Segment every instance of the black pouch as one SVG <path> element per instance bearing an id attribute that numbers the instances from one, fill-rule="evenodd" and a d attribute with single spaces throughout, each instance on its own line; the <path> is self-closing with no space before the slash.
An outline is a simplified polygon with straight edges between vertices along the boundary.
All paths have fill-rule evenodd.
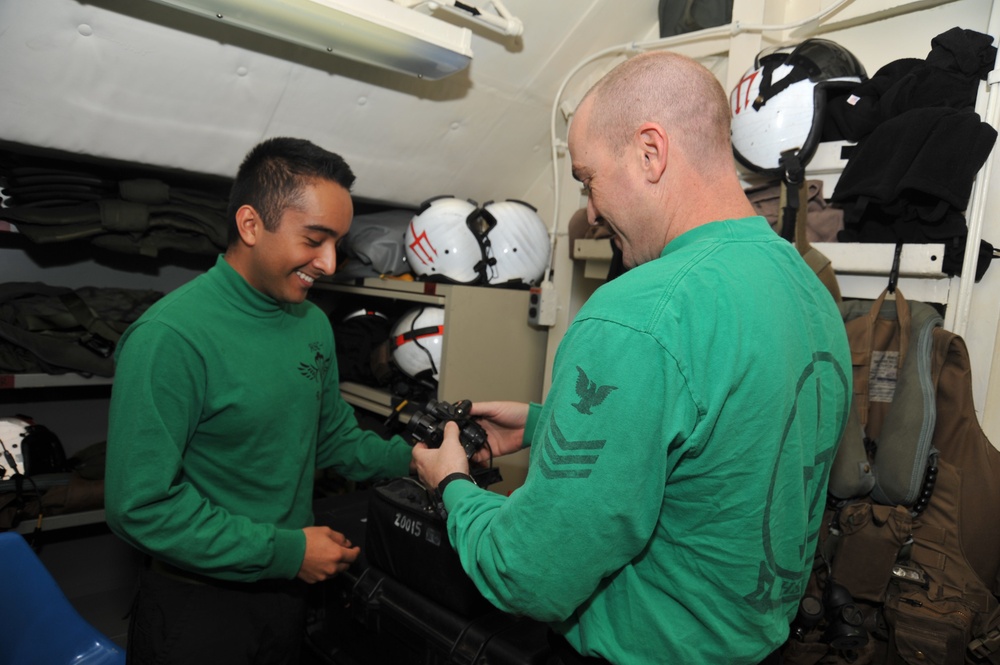
<path id="1" fill-rule="evenodd" d="M 837 516 L 837 524 L 842 534 L 832 566 L 832 577 L 847 587 L 854 599 L 881 603 L 884 599 L 885 591 L 891 576 L 892 567 L 911 532 L 912 518 L 904 506 L 886 506 L 863 502 L 848 504 Z"/>
<path id="2" fill-rule="evenodd" d="M 413 479 L 397 478 L 374 486 L 370 496 L 366 529 L 366 559 L 370 565 L 382 571 L 413 590 L 457 613 L 467 617 L 479 616 L 495 608 L 482 596 L 463 569 L 457 554 L 448 540 L 446 523 L 439 513 L 427 490 Z"/>
<path id="3" fill-rule="evenodd" d="M 906 589 L 890 595 L 885 604 L 885 615 L 891 626 L 894 646 L 899 662 L 916 665 L 923 663 L 933 663 L 937 665 L 962 665 L 973 661 L 966 658 L 968 646 L 972 638 L 972 625 L 976 617 L 975 609 L 958 597 L 952 598 L 931 599 L 924 589 Z"/>

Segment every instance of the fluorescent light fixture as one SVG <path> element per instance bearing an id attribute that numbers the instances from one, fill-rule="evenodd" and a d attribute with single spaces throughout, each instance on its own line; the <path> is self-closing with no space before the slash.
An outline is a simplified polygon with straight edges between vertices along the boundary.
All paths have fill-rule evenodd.
<path id="1" fill-rule="evenodd" d="M 286 41 L 339 55 L 343 57 L 432 80 L 440 79 L 467 67 L 472 58 L 470 30 L 444 22 L 386 0 L 153 0 L 158 2 Z"/>
<path id="2" fill-rule="evenodd" d="M 483 25 L 506 36 L 520 36 L 523 32 L 523 23 L 509 12 L 502 0 L 489 0 L 488 4 L 480 7 L 458 0 L 392 0 L 396 4 L 410 8 L 425 8 L 430 12 L 443 8 L 459 15 L 470 18 Z M 493 12 L 483 9 L 492 6 Z"/>

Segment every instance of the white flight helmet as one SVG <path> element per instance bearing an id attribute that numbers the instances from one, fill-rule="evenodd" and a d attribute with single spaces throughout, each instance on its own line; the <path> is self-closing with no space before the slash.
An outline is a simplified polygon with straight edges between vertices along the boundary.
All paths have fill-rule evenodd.
<path id="1" fill-rule="evenodd" d="M 24 460 L 24 440 L 27 436 L 29 423 L 21 418 L 15 417 L 2 417 L 0 421 L 0 441 L 2 445 L 0 449 L 0 479 L 9 479 L 17 473 L 27 474 Z M 13 467 L 8 461 L 4 452 L 9 452 L 13 461 Z"/>
<path id="2" fill-rule="evenodd" d="M 406 231 L 405 248 L 407 261 L 414 274 L 428 281 L 440 281 L 464 284 L 480 284 L 484 280 L 485 258 L 480 238 L 480 220 L 478 206 L 473 202 L 448 196 L 427 200 L 410 222 Z"/>
<path id="3" fill-rule="evenodd" d="M 835 42 L 822 39 L 808 39 L 793 48 L 758 55 L 754 63 L 731 93 L 732 140 L 735 157 L 741 164 L 755 172 L 773 175 L 782 174 L 781 154 L 794 149 L 802 168 L 809 162 L 821 140 L 825 105 L 831 92 L 851 90 L 867 79 L 865 69 L 853 54 Z"/>
<path id="4" fill-rule="evenodd" d="M 439 378 L 440 366 L 444 332 L 444 308 L 436 306 L 422 306 L 411 309 L 398 319 L 392 328 L 391 343 L 393 360 L 402 371 L 412 378 L 419 380 L 431 379 L 436 382 Z"/>
<path id="5" fill-rule="evenodd" d="M 342 319 L 342 323 L 346 323 L 352 320 L 358 320 L 367 319 L 388 321 L 388 317 L 384 314 L 376 310 L 364 308 L 352 311 Z"/>
<path id="6" fill-rule="evenodd" d="M 550 256 L 550 242 L 547 228 L 534 207 L 524 202 L 516 200 L 507 200 L 499 202 L 487 202 L 482 209 L 482 215 L 488 227 L 484 243 L 487 257 L 486 282 L 491 285 L 505 285 L 522 284 L 529 286 L 537 284 L 543 276 Z"/>
<path id="7" fill-rule="evenodd" d="M 28 417 L 15 416 L 0 418 L 0 479 L 9 479 L 17 473 L 26 476 L 66 471 L 66 455 L 60 440 L 53 432 L 44 426 L 36 424 Z M 6 459 L 9 452 L 10 460 Z"/>

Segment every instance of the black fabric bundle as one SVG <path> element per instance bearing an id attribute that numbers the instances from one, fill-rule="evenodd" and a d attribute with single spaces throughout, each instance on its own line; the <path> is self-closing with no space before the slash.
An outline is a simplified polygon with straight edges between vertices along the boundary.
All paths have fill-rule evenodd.
<path id="1" fill-rule="evenodd" d="M 846 138 L 857 141 L 830 200 L 844 210 L 844 229 L 837 237 L 842 242 L 919 243 L 945 243 L 944 271 L 951 275 L 960 274 L 965 248 L 967 229 L 964 212 L 969 200 L 974 180 L 996 142 L 997 132 L 973 111 L 979 84 L 992 69 L 997 53 L 990 36 L 955 27 L 932 40 L 932 50 L 925 60 L 908 58 L 891 62 L 854 90 L 848 103 L 831 110 L 833 121 Z M 992 257 L 992 246 L 983 241 L 980 256 Z M 990 262 L 980 261 L 975 279 L 981 278 Z"/>

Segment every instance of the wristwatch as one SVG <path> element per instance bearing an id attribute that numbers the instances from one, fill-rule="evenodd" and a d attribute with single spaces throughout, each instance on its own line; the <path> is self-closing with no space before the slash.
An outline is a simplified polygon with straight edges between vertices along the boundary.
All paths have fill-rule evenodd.
<path id="1" fill-rule="evenodd" d="M 442 479 L 437 488 L 438 495 L 443 498 L 443 496 L 446 486 L 451 482 L 459 479 L 463 479 L 474 483 L 473 479 L 470 475 L 463 472 L 456 472 L 448 475 Z"/>

